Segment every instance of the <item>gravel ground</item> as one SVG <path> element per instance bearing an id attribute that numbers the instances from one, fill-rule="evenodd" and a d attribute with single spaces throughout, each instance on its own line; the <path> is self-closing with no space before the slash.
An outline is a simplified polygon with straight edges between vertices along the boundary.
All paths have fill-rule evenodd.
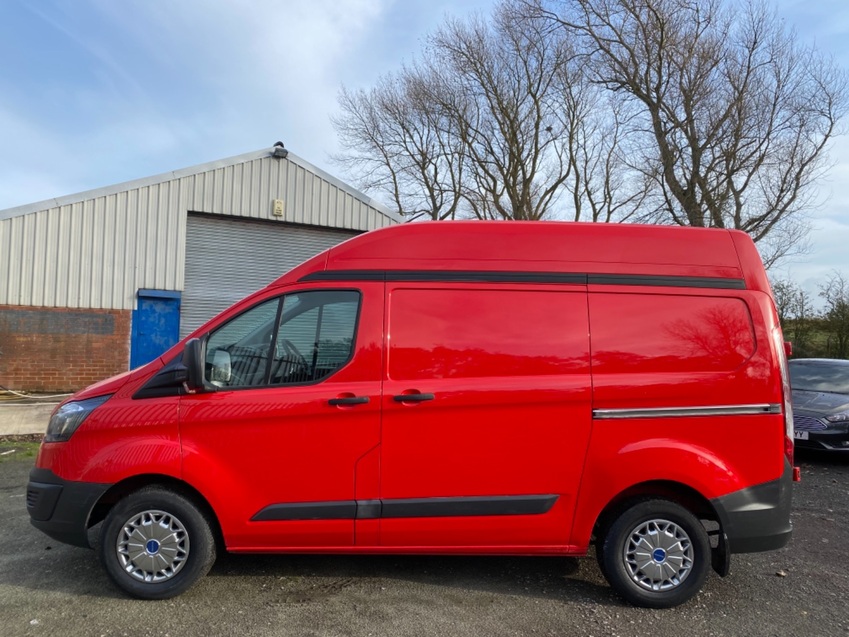
<path id="1" fill-rule="evenodd" d="M 25 507 L 25 486 L 32 458 L 13 459 L 0 465 L 0 633 L 4 636 L 163 636 L 404 635 L 449 636 L 544 635 L 643 636 L 647 634 L 732 636 L 849 635 L 849 558 L 849 457 L 799 456 L 804 478 L 794 493 L 794 539 L 788 547 L 776 552 L 733 556 L 731 574 L 723 580 L 712 573 L 702 593 L 683 607 L 658 612 L 625 605 L 605 584 L 593 559 L 299 556 L 222 556 L 206 578 L 180 598 L 157 602 L 130 600 L 113 588 L 92 551 L 57 544 L 30 526 Z M 0 439 L 0 452 L 14 447 L 14 441 Z"/>

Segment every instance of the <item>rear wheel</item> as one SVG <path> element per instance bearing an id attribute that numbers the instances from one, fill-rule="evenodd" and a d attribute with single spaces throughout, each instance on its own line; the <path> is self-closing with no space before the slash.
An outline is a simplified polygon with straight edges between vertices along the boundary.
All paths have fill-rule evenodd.
<path id="1" fill-rule="evenodd" d="M 658 608 L 672 607 L 687 601 L 697 594 L 705 582 L 711 563 L 711 551 L 707 533 L 700 521 L 687 510 L 671 501 L 655 499 L 640 501 L 624 511 L 608 528 L 601 545 L 600 561 L 603 573 L 613 588 L 628 601 L 639 606 Z"/>
<path id="2" fill-rule="evenodd" d="M 98 548 L 101 560 L 111 579 L 124 591 L 135 597 L 146 599 L 166 599 L 184 592 L 208 572 L 215 560 L 215 541 L 208 521 L 202 512 L 187 498 L 171 490 L 151 487 L 139 491 L 120 501 L 107 515 Z"/>

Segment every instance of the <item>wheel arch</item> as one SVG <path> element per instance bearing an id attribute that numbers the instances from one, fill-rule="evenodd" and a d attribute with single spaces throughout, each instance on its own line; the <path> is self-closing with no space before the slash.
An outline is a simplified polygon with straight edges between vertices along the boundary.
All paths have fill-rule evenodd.
<path id="1" fill-rule="evenodd" d="M 140 474 L 122 480 L 114 484 L 102 495 L 93 508 L 89 517 L 87 528 L 91 528 L 104 521 L 110 510 L 122 499 L 147 487 L 161 487 L 175 492 L 189 499 L 201 512 L 208 521 L 218 548 L 222 550 L 226 550 L 221 527 L 217 516 L 212 506 L 202 493 L 186 482 L 168 475 L 158 474 Z"/>
<path id="2" fill-rule="evenodd" d="M 683 483 L 665 480 L 654 480 L 640 483 L 630 486 L 614 496 L 599 513 L 593 526 L 593 535 L 597 538 L 603 536 L 605 531 L 620 514 L 638 501 L 653 498 L 662 498 L 676 503 L 689 511 L 700 520 L 707 520 L 718 524 L 720 519 L 715 509 L 709 500 L 695 489 Z"/>

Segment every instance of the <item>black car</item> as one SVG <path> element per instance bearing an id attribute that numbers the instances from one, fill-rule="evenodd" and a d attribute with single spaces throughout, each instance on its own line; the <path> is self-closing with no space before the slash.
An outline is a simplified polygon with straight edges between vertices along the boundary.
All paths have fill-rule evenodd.
<path id="1" fill-rule="evenodd" d="M 794 419 L 794 432 L 796 446 L 828 450 L 849 450 L 849 360 L 817 359 L 794 359 L 789 362 L 790 380 L 792 391 L 792 404 Z"/>

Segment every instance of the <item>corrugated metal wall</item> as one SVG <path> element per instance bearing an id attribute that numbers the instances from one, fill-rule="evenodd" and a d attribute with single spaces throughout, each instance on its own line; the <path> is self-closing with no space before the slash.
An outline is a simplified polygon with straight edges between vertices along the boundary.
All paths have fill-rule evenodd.
<path id="1" fill-rule="evenodd" d="M 185 214 L 169 204 L 171 182 L 101 197 L 0 221 L 0 304 L 77 308 L 131 309 L 135 306 L 135 293 L 140 288 L 182 290 L 185 236 Z"/>
<path id="2" fill-rule="evenodd" d="M 293 267 L 324 250 L 356 235 L 351 231 L 252 221 L 236 221 L 208 216 L 189 215 L 186 240 L 187 252 L 185 283 L 181 309 L 180 338 L 185 336 L 209 319 L 250 293 L 267 285 Z"/>
<path id="3" fill-rule="evenodd" d="M 197 212 L 363 231 L 389 225 L 396 220 L 337 180 L 297 158 L 276 159 L 263 151 L 111 187 L 57 200 L 53 206 L 47 201 L 41 210 L 28 206 L 0 212 L 0 304 L 79 308 L 134 309 L 137 289 L 184 290 L 186 213 Z M 274 199 L 284 200 L 284 216 L 275 218 L 272 213 Z"/>

